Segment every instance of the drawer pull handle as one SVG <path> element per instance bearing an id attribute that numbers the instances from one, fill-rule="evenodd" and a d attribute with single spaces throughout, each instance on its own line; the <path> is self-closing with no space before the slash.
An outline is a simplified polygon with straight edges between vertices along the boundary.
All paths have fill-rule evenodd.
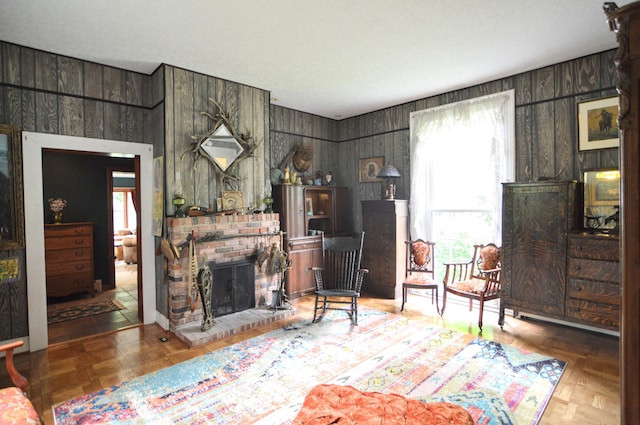
<path id="1" fill-rule="evenodd" d="M 575 270 L 579 271 L 580 269 L 581 271 L 581 267 L 579 266 L 575 266 Z"/>
<path id="2" fill-rule="evenodd" d="M 79 245 L 83 245 L 84 241 L 83 239 L 77 239 L 73 241 L 76 243 L 74 244 Z"/>
<path id="3" fill-rule="evenodd" d="M 84 253 L 82 252 L 76 252 L 75 255 L 77 257 L 83 257 L 84 255 Z"/>

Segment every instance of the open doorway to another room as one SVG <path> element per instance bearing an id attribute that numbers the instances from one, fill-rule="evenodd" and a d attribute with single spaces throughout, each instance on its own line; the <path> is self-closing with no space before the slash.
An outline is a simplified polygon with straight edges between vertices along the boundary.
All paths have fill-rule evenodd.
<path id="1" fill-rule="evenodd" d="M 44 149 L 43 154 L 43 196 L 45 204 L 51 197 L 64 199 L 64 221 L 60 224 L 53 223 L 51 217 L 45 215 L 48 341 L 50 345 L 140 324 L 138 256 L 139 252 L 137 240 L 138 214 L 135 207 L 137 201 L 135 157 L 117 157 L 86 152 L 54 150 Z M 130 228 L 133 254 L 129 254 L 128 263 L 122 262 L 123 267 L 116 268 L 116 240 L 123 239 L 115 236 L 114 228 L 121 229 Z M 115 179 L 113 170 L 126 170 L 126 183 Z M 89 278 L 89 286 L 83 282 Z"/>
<path id="2" fill-rule="evenodd" d="M 113 290 L 119 301 L 133 311 L 137 311 L 138 293 L 138 233 L 136 199 L 136 176 L 134 170 L 109 170 L 110 178 L 109 190 L 111 194 L 111 227 L 113 231 L 114 252 L 113 271 L 113 283 L 108 289 Z"/>

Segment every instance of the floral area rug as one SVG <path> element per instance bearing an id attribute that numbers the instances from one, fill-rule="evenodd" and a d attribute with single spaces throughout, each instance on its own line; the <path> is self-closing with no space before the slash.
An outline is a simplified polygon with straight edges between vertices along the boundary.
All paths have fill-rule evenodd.
<path id="1" fill-rule="evenodd" d="M 122 303 L 117 300 L 106 300 L 108 301 L 94 303 L 77 305 L 77 306 L 49 310 L 47 314 L 48 324 L 52 324 L 80 318 L 87 317 L 104 313 L 126 309 L 126 308 Z"/>
<path id="2" fill-rule="evenodd" d="M 359 326 L 353 326 L 344 312 L 330 312 L 319 324 L 304 322 L 259 336 L 129 381 L 54 406 L 55 423 L 59 425 L 108 423 L 113 424 L 287 424 L 294 418 L 306 394 L 318 383 L 349 384 L 361 390 L 394 393 L 427 401 L 444 400 L 460 404 L 467 408 L 478 424 L 534 424 L 538 422 L 564 370 L 565 362 L 417 321 L 411 321 L 401 316 L 362 308 L 359 314 Z"/>

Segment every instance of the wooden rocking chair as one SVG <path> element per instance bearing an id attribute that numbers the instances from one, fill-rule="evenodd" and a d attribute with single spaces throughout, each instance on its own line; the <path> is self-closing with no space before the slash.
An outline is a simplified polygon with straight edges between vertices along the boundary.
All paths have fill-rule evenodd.
<path id="1" fill-rule="evenodd" d="M 322 320 L 327 310 L 343 310 L 348 313 L 354 325 L 358 325 L 358 310 L 357 301 L 360 296 L 364 275 L 369 270 L 360 268 L 364 235 L 364 231 L 357 237 L 338 237 L 326 238 L 322 234 L 323 258 L 323 267 L 312 267 L 316 285 L 314 313 L 313 323 Z M 342 307 L 331 307 L 332 304 L 344 305 Z"/>

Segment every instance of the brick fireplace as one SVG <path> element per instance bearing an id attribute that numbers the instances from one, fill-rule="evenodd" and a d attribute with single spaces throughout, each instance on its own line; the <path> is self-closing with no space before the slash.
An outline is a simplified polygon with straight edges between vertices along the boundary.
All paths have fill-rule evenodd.
<path id="1" fill-rule="evenodd" d="M 167 219 L 168 238 L 180 253 L 180 259 L 169 265 L 167 276 L 168 294 L 168 317 L 170 330 L 191 346 L 202 344 L 240 331 L 292 315 L 292 311 L 282 311 L 272 312 L 268 308 L 271 304 L 273 291 L 278 289 L 279 281 L 278 275 L 268 275 L 268 260 L 261 266 L 255 261 L 259 248 L 269 251 L 274 243 L 280 244 L 280 224 L 278 214 L 274 213 L 249 214 L 171 218 Z M 202 300 L 198 300 L 195 310 L 191 311 L 189 300 L 189 241 L 193 231 L 199 267 L 208 266 L 215 270 L 225 266 L 250 261 L 254 268 L 254 278 L 255 298 L 251 304 L 256 306 L 250 311 L 230 314 L 221 318 L 215 317 L 215 322 L 211 330 L 203 332 L 199 329 L 203 319 Z M 216 288 L 216 275 L 214 270 L 213 285 Z M 229 327 L 230 322 L 236 324 Z"/>

